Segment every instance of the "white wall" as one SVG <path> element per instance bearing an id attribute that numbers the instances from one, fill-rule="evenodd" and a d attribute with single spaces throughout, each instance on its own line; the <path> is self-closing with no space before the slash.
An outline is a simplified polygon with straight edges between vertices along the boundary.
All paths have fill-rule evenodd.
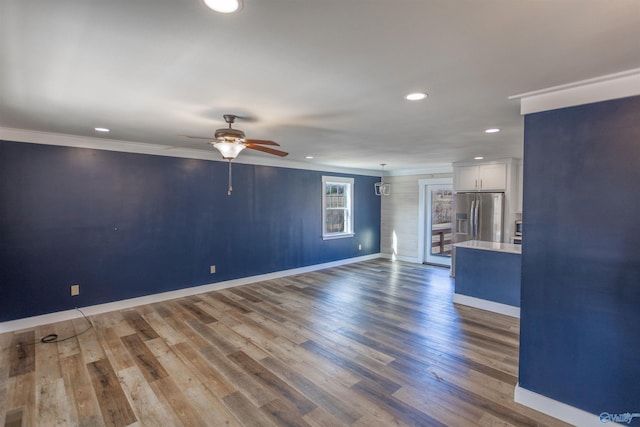
<path id="1" fill-rule="evenodd" d="M 390 256 L 395 255 L 395 259 L 413 262 L 422 262 L 418 258 L 418 239 L 419 185 L 419 179 L 442 178 L 452 178 L 453 173 L 439 173 L 437 174 L 428 174 L 401 176 L 386 176 L 384 181 L 391 184 L 391 196 L 383 196 L 382 203 L 381 230 L 381 253 Z"/>

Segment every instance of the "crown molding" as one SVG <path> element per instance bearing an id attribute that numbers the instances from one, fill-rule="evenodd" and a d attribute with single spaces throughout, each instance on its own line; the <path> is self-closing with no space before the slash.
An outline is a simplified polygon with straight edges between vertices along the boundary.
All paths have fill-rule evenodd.
<path id="1" fill-rule="evenodd" d="M 522 115 L 562 108 L 609 100 L 640 95 L 640 68 L 630 70 L 566 84 L 507 97 L 511 100 L 520 100 Z"/>
<path id="2" fill-rule="evenodd" d="M 410 169 L 389 170 L 385 170 L 385 176 L 403 176 L 424 175 L 428 175 L 453 173 L 453 167 L 450 163 L 449 165 L 445 165 L 430 167 Z M 378 170 L 378 176 L 380 173 Z"/>
<path id="3" fill-rule="evenodd" d="M 21 129 L 0 127 L 0 140 L 38 144 L 92 149 L 130 153 L 194 159 L 222 162 L 226 164 L 227 160 L 222 159 L 217 151 L 207 151 L 191 148 L 176 148 L 169 150 L 166 145 L 153 144 L 93 137 L 71 135 Z M 373 170 L 339 167 L 282 159 L 271 159 L 251 156 L 250 154 L 245 154 L 232 161 L 236 164 L 244 164 L 337 173 L 370 176 L 379 176 L 381 171 Z"/>

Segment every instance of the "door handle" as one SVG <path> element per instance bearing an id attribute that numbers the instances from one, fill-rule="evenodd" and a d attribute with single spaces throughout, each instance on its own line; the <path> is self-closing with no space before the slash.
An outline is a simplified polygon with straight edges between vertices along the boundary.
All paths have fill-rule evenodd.
<path id="1" fill-rule="evenodd" d="M 472 200 L 469 216 L 470 231 L 471 239 L 475 239 L 474 224 L 475 202 L 476 204 L 475 199 L 473 202 Z"/>
<path id="2" fill-rule="evenodd" d="M 474 230 L 474 234 L 473 238 L 474 240 L 478 240 L 479 236 L 479 230 L 478 228 L 479 224 L 478 218 L 479 206 L 479 202 L 480 201 L 476 200 L 473 214 Z"/>

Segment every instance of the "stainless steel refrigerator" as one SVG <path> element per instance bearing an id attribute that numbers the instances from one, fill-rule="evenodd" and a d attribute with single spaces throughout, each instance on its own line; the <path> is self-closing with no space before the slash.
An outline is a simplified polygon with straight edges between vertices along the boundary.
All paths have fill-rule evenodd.
<path id="1" fill-rule="evenodd" d="M 470 240 L 478 240 L 494 242 L 502 242 L 504 230 L 504 193 L 481 193 L 473 192 L 471 193 L 457 193 L 454 195 L 453 208 L 454 212 L 453 221 L 453 244 Z M 455 248 L 454 248 L 452 260 L 453 263 L 451 272 L 453 277 L 455 277 Z"/>

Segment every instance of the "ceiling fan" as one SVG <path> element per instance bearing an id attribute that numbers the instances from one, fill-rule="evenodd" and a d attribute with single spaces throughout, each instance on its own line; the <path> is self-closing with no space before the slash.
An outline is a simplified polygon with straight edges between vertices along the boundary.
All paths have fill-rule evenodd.
<path id="1" fill-rule="evenodd" d="M 223 117 L 229 128 L 216 129 L 213 138 L 200 136 L 186 135 L 178 135 L 186 138 L 207 140 L 206 144 L 210 144 L 219 151 L 224 159 L 229 161 L 229 180 L 228 195 L 231 195 L 232 189 L 231 161 L 237 157 L 241 151 L 247 148 L 283 157 L 287 156 L 288 153 L 267 146 L 281 146 L 277 143 L 269 140 L 247 139 L 244 132 L 242 130 L 231 128 L 238 116 L 231 114 L 225 114 Z M 173 148 L 181 148 L 179 147 L 170 147 Z"/>

